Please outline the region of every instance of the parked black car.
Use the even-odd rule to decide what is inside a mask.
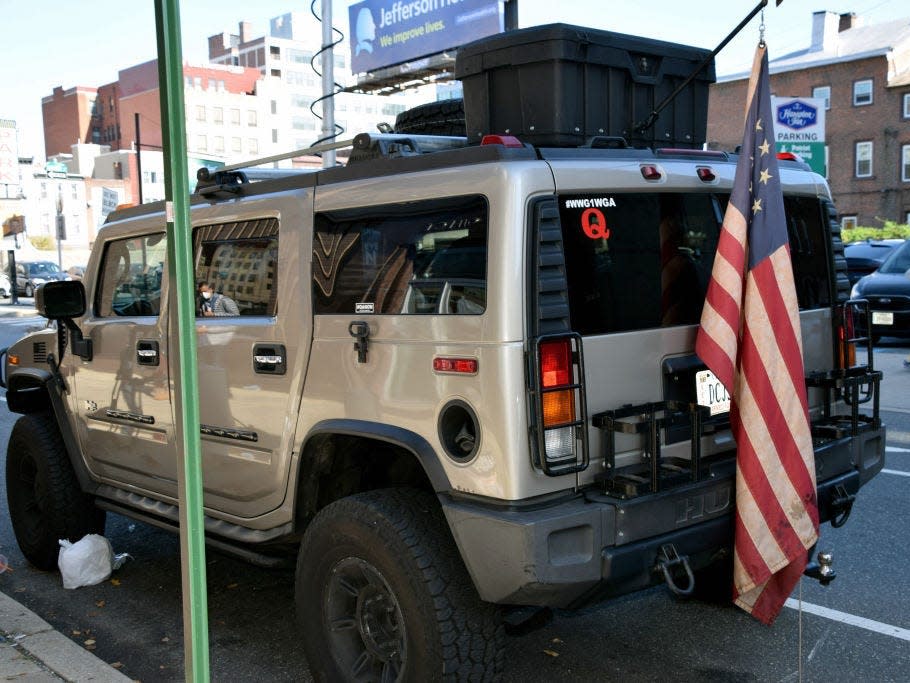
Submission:
[[[883,336],[910,337],[910,240],[906,240],[890,254],[876,271],[860,279],[854,286],[851,293],[852,299],[866,299],[869,303],[872,324],[871,331],[874,341]]]
[[[888,239],[876,240],[868,239],[863,241],[849,244],[845,246],[844,251],[848,269],[848,275],[851,285],[856,283],[859,279],[875,271],[894,250],[906,241],[902,239]]]
[[[33,297],[35,289],[39,286],[51,280],[68,280],[72,279],[67,273],[61,270],[58,264],[50,261],[25,261],[16,263],[16,281],[17,293],[29,297]]]

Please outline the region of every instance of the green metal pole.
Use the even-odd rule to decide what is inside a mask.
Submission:
[[[178,346],[170,351],[175,360],[176,436],[182,446],[177,452],[183,454],[182,468],[178,468],[178,495],[179,499],[185,662],[185,679],[197,683],[209,682],[209,660],[202,476],[195,319],[195,285],[193,275],[191,229],[189,214],[189,191],[186,165],[185,114],[178,0],[155,0],[158,47],[159,86],[161,97],[161,116],[166,174],[165,194],[170,291],[168,305],[170,312],[176,311]]]

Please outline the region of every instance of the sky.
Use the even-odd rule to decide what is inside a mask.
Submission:
[[[43,157],[41,99],[56,87],[99,86],[117,80],[118,70],[156,58],[154,0],[0,0],[0,31],[2,51],[0,62],[0,118],[18,121],[20,155]],[[561,22],[714,49],[755,6],[759,0],[648,0],[519,0],[519,27]],[[291,11],[310,11],[311,0],[262,0],[232,3],[221,0],[183,0],[180,4],[183,61],[203,65],[207,60],[207,37],[225,31],[237,34],[239,21],[252,21],[255,37],[267,32],[269,19]],[[870,25],[910,16],[905,0],[786,0],[777,8],[772,0],[764,12],[765,36],[771,59],[809,46],[813,11],[855,12]],[[756,16],[716,58],[717,75],[748,71],[759,35],[760,16]],[[333,25],[348,33],[347,9],[352,0],[333,0]],[[347,40],[339,48],[350,51]],[[314,19],[313,32],[321,31]],[[318,0],[315,5],[319,12],[323,3]]]

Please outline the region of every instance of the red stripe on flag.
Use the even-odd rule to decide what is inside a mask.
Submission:
[[[766,526],[772,533],[783,554],[789,559],[793,558],[795,553],[805,553],[805,549],[784,510],[763,470],[754,447],[743,429],[737,429],[735,433],[738,449],[738,467],[742,480],[748,487],[763,517]],[[749,568],[749,573],[759,584],[768,577]],[[742,420],[761,419],[761,416],[744,415]],[[763,559],[762,568],[767,566]]]
[[[727,387],[732,387],[735,374],[735,358],[731,358],[725,350],[717,344],[714,338],[706,334],[699,334],[696,341],[696,353],[712,370],[721,382]]]
[[[740,322],[740,305],[729,292],[718,284],[717,286],[710,287],[707,293],[706,300],[717,313],[729,326],[736,337]]]
[[[718,243],[717,253],[723,257],[738,273],[745,273],[745,249],[743,244],[727,230],[726,225],[729,221],[725,217]]]
[[[752,616],[767,625],[772,625],[780,611],[780,607],[792,593],[802,575],[804,565],[794,562],[783,568],[772,577],[757,599],[751,612]]]
[[[750,567],[763,568],[764,574],[770,571],[761,554],[744,524],[738,510],[735,515],[735,527],[734,531],[735,539],[735,550],[739,558],[740,564],[746,568]],[[734,599],[740,595],[734,582]],[[753,576],[763,573],[760,571],[754,573],[750,571],[748,575]]]

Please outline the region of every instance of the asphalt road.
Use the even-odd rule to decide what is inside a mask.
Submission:
[[[848,524],[839,530],[824,526],[820,547],[833,550],[838,577],[828,588],[804,578],[793,598],[803,597],[804,611],[786,607],[773,627],[766,628],[735,608],[674,600],[664,588],[652,589],[574,613],[558,613],[549,624],[529,634],[507,638],[505,681],[797,681],[910,681],[910,596],[907,591],[910,530],[906,517],[910,492],[910,371],[900,367],[910,348],[894,343],[878,348],[874,361],[886,374],[882,403],[889,432],[886,469],[862,491]],[[14,571],[0,574],[0,589],[29,607],[69,637],[91,648],[107,662],[119,662],[123,674],[144,681],[183,681],[182,618],[178,537],[110,514],[106,533],[116,552],[127,552],[134,558],[103,585],[64,591],[58,574],[37,571],[27,565],[16,547],[7,514],[0,516],[0,553],[7,555]],[[211,672],[212,681],[310,681],[294,620],[292,572],[259,569],[209,550],[207,558]],[[0,325],[0,347],[4,346],[32,322],[4,319]],[[14,418],[0,404],[0,444],[6,444]],[[4,488],[0,510],[6,506]]]

